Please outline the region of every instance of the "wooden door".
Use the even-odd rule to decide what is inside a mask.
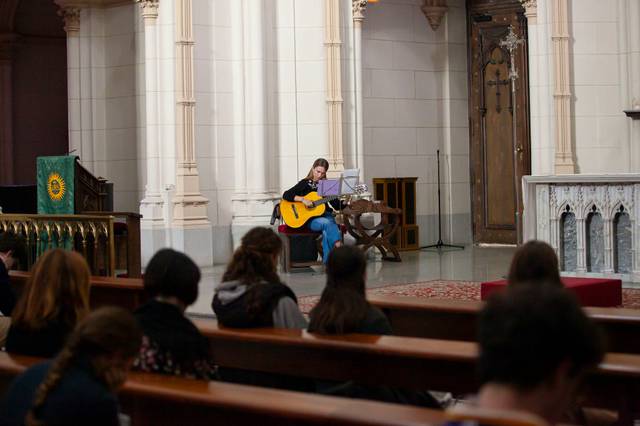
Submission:
[[[509,32],[509,26],[513,26],[516,35],[526,40],[527,36],[526,18],[520,2],[516,0],[467,0],[469,42],[468,47],[469,78],[470,152],[473,232],[475,243],[492,243],[515,244],[517,239],[516,210],[521,217],[522,211],[521,176],[530,174],[530,153],[527,42],[514,51],[516,69],[519,77],[515,80],[516,94],[514,99],[512,95],[509,71],[511,58],[508,49],[499,45]],[[514,104],[516,113],[516,136],[514,145],[513,128]]]

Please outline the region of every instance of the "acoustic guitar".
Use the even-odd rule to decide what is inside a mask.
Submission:
[[[311,218],[322,216],[326,210],[325,204],[331,201],[348,195],[334,195],[323,197],[319,196],[317,192],[313,191],[302,197],[312,202],[312,207],[307,207],[301,202],[292,202],[282,199],[280,203],[280,210],[284,223],[291,228],[300,228]],[[355,192],[359,194],[367,191],[366,185],[361,184],[355,186]]]

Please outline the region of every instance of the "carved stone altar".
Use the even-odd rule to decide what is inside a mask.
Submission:
[[[548,242],[558,254],[563,275],[616,277],[626,281],[640,282],[640,232],[638,220],[640,216],[640,174],[609,175],[524,176],[523,180],[524,194],[524,240],[537,239]]]

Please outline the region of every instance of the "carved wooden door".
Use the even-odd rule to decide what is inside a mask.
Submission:
[[[522,218],[521,176],[530,174],[529,111],[528,98],[528,67],[526,42],[514,51],[515,63],[518,77],[515,81],[516,89],[515,100],[512,95],[509,73],[511,57],[508,49],[499,44],[509,32],[509,26],[513,26],[516,35],[526,40],[527,31],[523,8],[518,0],[467,0],[469,36],[469,75],[470,91],[469,104],[470,126],[470,152],[473,231],[475,243],[492,243],[515,244],[517,240],[517,211]],[[516,117],[516,136],[514,145],[513,128],[514,104]]]

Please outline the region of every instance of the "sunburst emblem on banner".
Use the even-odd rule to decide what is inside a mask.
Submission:
[[[49,175],[47,183],[47,189],[49,196],[51,200],[58,201],[62,199],[66,191],[66,185],[64,180],[59,174],[54,172]]]

